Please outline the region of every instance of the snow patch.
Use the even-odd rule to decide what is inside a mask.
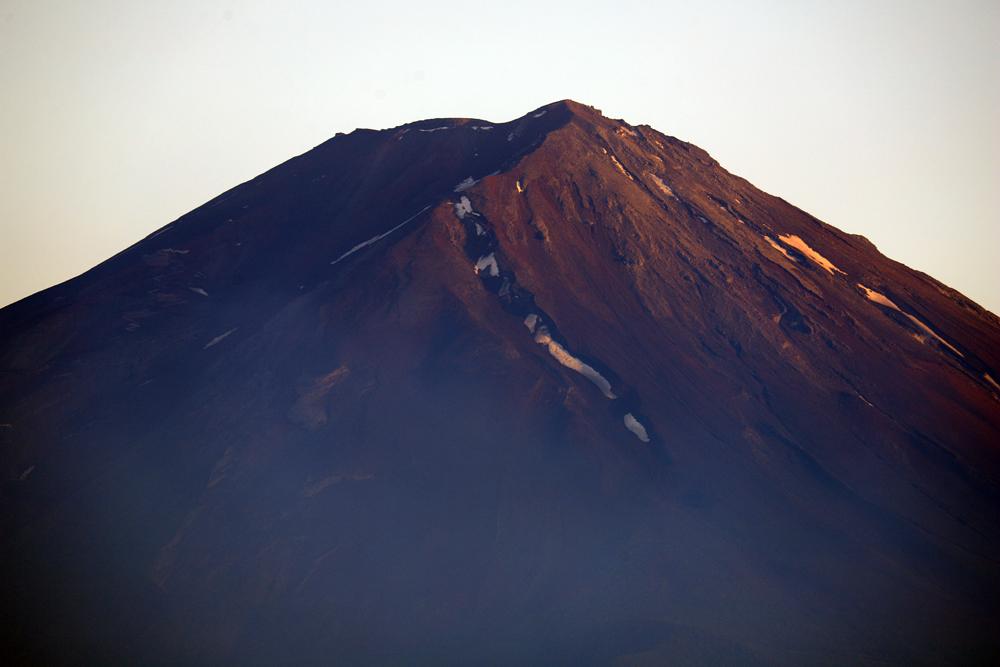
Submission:
[[[499,277],[499,267],[494,253],[491,253],[485,256],[480,257],[474,266],[477,276],[485,270],[491,277]]]
[[[513,131],[509,133],[507,137],[507,142],[512,142],[515,137],[515,131],[514,133]]]
[[[454,205],[454,211],[456,216],[460,219],[464,219],[466,215],[475,214],[470,201],[467,196],[462,196],[459,202]]]
[[[648,434],[644,426],[630,413],[626,413],[624,416],[624,421],[625,427],[637,437],[641,442],[648,443],[650,440]]]
[[[858,282],[858,287],[864,291],[867,299],[878,304],[900,312],[902,312],[896,304],[884,295],[863,285]]]
[[[792,261],[795,261],[793,257],[788,253],[786,249],[769,236],[765,235],[763,237],[772,247],[780,252],[787,258]]]
[[[449,130],[453,128],[446,126],[440,126],[442,127],[428,128],[422,128],[417,131],[430,133],[445,130]]]
[[[524,188],[522,185],[520,180],[518,179],[516,182],[516,188],[518,193],[522,193],[524,192]]]
[[[613,154],[609,156],[611,160],[619,171],[631,180],[634,180],[632,176],[627,172],[623,166]]]
[[[185,255],[190,253],[190,249],[183,249],[166,248],[159,251],[168,254],[174,254]]]
[[[478,237],[485,236],[486,232],[482,225],[479,222],[475,222],[475,232]]]
[[[662,192],[668,196],[672,197],[676,197],[674,193],[670,187],[659,177],[655,174],[649,172],[648,174],[655,184]]]
[[[25,481],[31,474],[35,470],[36,466],[32,465],[25,469],[18,478],[19,481]]]
[[[356,245],[336,259],[330,262],[331,265],[335,265],[358,251],[375,243],[388,236],[410,222],[429,209],[431,205],[428,205],[409,218],[405,220],[389,230],[385,232]]]
[[[833,275],[835,271],[846,275],[844,271],[841,270],[819,253],[814,250],[802,239],[795,235],[779,235],[779,240],[796,249],[812,261]]]
[[[488,131],[494,129],[494,126],[491,126],[488,125],[484,126],[471,126],[471,129],[475,131]]]
[[[916,317],[907,313],[904,313],[910,320],[922,330],[937,340],[957,355],[964,358],[964,355],[952,345],[923,322]]]
[[[466,178],[457,185],[455,186],[453,191],[457,193],[467,190],[475,185],[478,181],[471,176]]]
[[[543,116],[547,113],[547,110],[542,110],[532,115],[534,116],[531,117],[535,118],[539,118]]]
[[[582,375],[595,384],[608,399],[617,399],[616,395],[612,392],[610,383],[595,369],[574,356],[552,338],[546,326],[542,324],[534,333],[534,339],[536,343],[546,346],[550,354],[562,365]]]
[[[203,288],[197,287],[189,287],[189,290],[195,293],[199,294],[203,296],[208,297],[209,295]]]
[[[214,346],[229,336],[233,333],[239,329],[236,327],[231,329],[220,335],[215,337],[204,346],[203,349],[207,349]]]
[[[902,310],[890,299],[884,295],[863,285],[858,282],[858,287],[864,291],[867,299],[875,303],[899,312],[904,315],[914,323],[917,327],[928,335],[934,338],[957,355],[964,358],[963,354],[917,317]],[[916,339],[923,341],[919,337]]]
[[[532,313],[525,317],[524,322],[525,325],[531,333],[534,333],[539,319],[538,314]]]

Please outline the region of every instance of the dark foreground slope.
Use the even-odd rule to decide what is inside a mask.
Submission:
[[[2,471],[0,573],[5,655],[17,662],[238,664],[452,662],[743,664],[951,664],[995,661],[1000,623],[1000,325],[996,317],[944,285],[882,256],[867,240],[840,232],[725,171],[702,150],[646,127],[634,127],[564,101],[506,124],[450,119],[337,137],[202,206],[85,275],[0,310],[0,464]]]

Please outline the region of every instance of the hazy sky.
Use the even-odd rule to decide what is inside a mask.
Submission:
[[[573,98],[633,123],[646,123],[707,149],[729,170],[847,231],[865,234],[886,254],[942,280],[1000,313],[1000,221],[994,201],[1000,180],[1000,1],[737,2],[448,2],[186,2],[0,0],[0,306],[77,274],[211,198],[339,132],[361,127],[383,128],[427,117],[468,116],[503,122],[556,99]]]

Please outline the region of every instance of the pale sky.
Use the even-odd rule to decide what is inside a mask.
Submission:
[[[866,235],[887,255],[948,283],[991,310],[1000,313],[1000,220],[994,200],[1000,181],[1000,1],[670,2],[508,0],[492,3],[422,2],[185,2],[0,0],[0,306],[78,274],[221,192],[341,132],[360,127],[384,128],[424,118],[463,116],[506,122],[548,102],[569,97],[636,124],[645,123],[705,148],[726,168],[845,231]]]

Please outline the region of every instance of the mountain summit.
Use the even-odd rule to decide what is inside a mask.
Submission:
[[[3,469],[0,560],[4,653],[12,664],[590,663],[823,665],[988,663],[1000,654],[1000,320],[951,288],[883,256],[865,238],[841,232],[726,171],[703,150],[653,129],[606,118],[589,106],[562,100],[507,123],[442,118],[338,136],[207,203],[77,278],[0,310],[0,463]]]

